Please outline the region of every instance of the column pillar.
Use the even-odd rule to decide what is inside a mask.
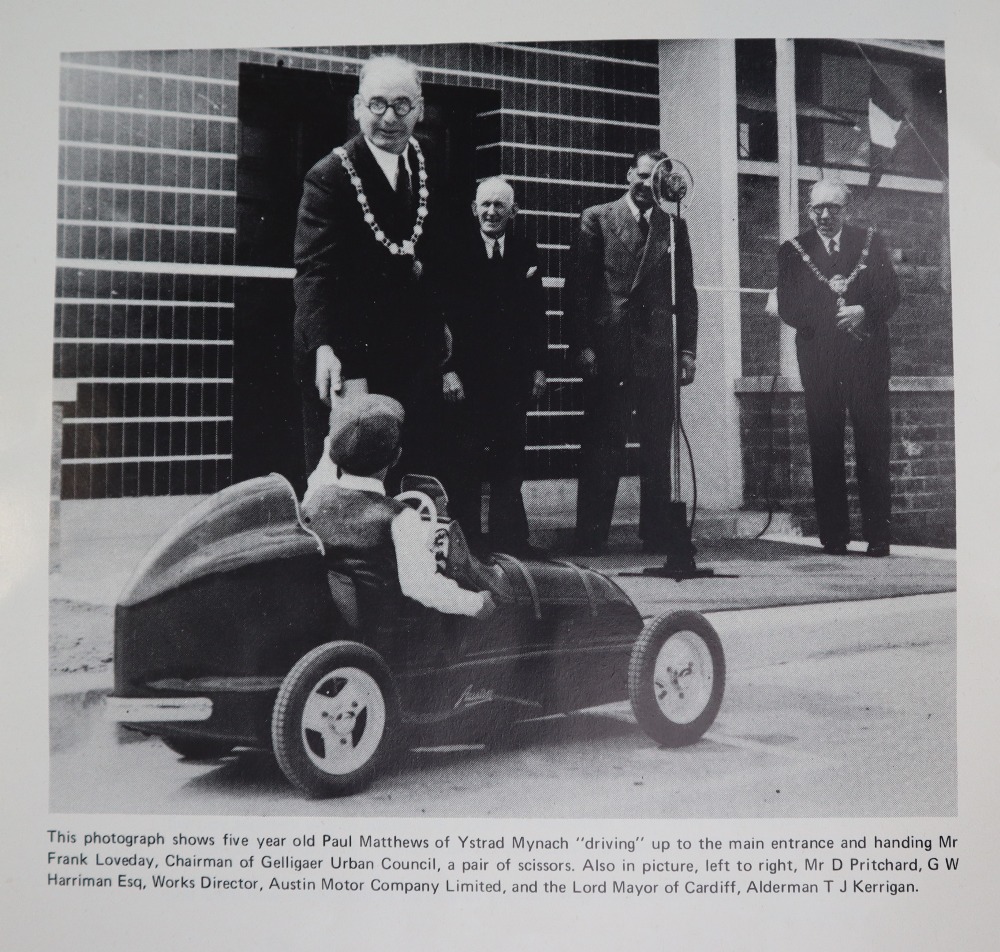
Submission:
[[[779,242],[785,242],[799,233],[799,199],[794,40],[776,39],[776,100],[778,145]],[[795,331],[783,323],[780,328],[779,349],[779,372],[782,377],[798,379],[799,374],[795,346]]]
[[[738,235],[738,190],[735,48],[734,40],[666,40],[659,43],[661,148],[690,167],[696,185],[690,212],[684,213],[690,233],[699,306],[698,366],[695,383],[682,391],[682,410],[685,429],[692,445],[697,476],[699,508],[714,510],[737,509],[742,503],[742,468],[738,404],[733,383],[742,376],[740,282]],[[682,467],[684,497],[691,500],[687,462]]]

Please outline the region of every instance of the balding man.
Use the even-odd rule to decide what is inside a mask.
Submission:
[[[524,472],[525,414],[531,400],[538,398],[545,389],[544,359],[546,350],[545,311],[537,247],[532,240],[511,226],[518,209],[510,183],[499,177],[480,182],[472,210],[478,226],[457,249],[448,323],[453,335],[453,354],[443,376],[443,389],[451,422],[452,466],[448,481],[451,514],[460,520],[471,546],[486,545],[480,534],[481,485],[485,481],[490,484],[489,547],[518,554],[533,554],[528,541],[528,526],[521,490]]]
[[[353,108],[361,133],[317,163],[306,175],[295,240],[295,359],[303,401],[306,472],[312,471],[321,455],[334,394],[382,393],[395,398],[406,408],[404,467],[433,472],[435,434],[441,410],[440,364],[444,351],[444,311],[436,292],[443,256],[441,211],[434,199],[434,181],[412,132],[423,114],[420,78],[415,65],[394,56],[369,59],[362,69]]]
[[[862,516],[862,533],[872,557],[889,555],[891,491],[890,466],[891,422],[889,398],[890,356],[888,322],[901,301],[898,281],[882,241],[874,229],[855,228],[844,223],[850,195],[844,184],[824,179],[812,186],[808,211],[814,227],[781,246],[778,257],[778,306],[781,319],[797,330],[796,347],[805,400],[815,502],[821,543],[828,554],[845,554],[851,537],[845,466],[845,418],[850,414],[854,435],[857,480]]]

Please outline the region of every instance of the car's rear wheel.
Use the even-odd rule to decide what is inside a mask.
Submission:
[[[640,727],[659,744],[670,747],[682,746],[696,742],[713,723],[720,707],[724,690],[725,670],[724,654],[719,636],[705,617],[695,611],[676,611],[659,616],[646,626],[633,647],[629,668],[629,695],[635,717]]]
[[[223,741],[217,741],[209,739],[195,738],[161,737],[162,742],[172,751],[187,759],[198,760],[216,759],[227,755],[232,752],[234,745]]]
[[[303,656],[286,676],[277,696],[272,716],[272,740],[277,762],[288,780],[312,797],[345,795],[363,789],[384,769],[399,735],[399,706],[391,674],[377,652],[354,642],[334,642],[320,646]]]

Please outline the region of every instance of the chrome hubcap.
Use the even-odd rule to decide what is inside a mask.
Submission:
[[[713,672],[711,655],[705,642],[694,632],[678,631],[668,638],[658,653],[654,667],[654,686],[657,704],[664,717],[677,724],[691,723],[704,711],[711,697]]]
[[[371,676],[356,667],[341,667],[327,674],[313,687],[303,709],[301,730],[304,748],[313,764],[325,773],[343,775],[361,768],[376,752],[385,730],[386,708],[381,689]]]

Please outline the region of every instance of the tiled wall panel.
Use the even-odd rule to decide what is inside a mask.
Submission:
[[[543,248],[549,328],[550,391],[528,419],[526,437],[533,476],[563,475],[572,471],[582,406],[578,382],[566,360],[563,291],[576,217],[582,208],[620,195],[630,154],[658,143],[658,54],[655,40],[573,43],[461,44],[415,47],[330,47],[295,50],[126,51],[67,54],[62,63],[55,375],[78,380],[78,399],[64,417],[63,495],[69,498],[212,492],[232,480],[233,280],[223,270],[234,263],[236,216],[237,103],[241,62],[353,75],[372,53],[396,52],[420,64],[427,82],[499,90],[501,110],[480,120],[481,163],[511,176],[525,217]]]

